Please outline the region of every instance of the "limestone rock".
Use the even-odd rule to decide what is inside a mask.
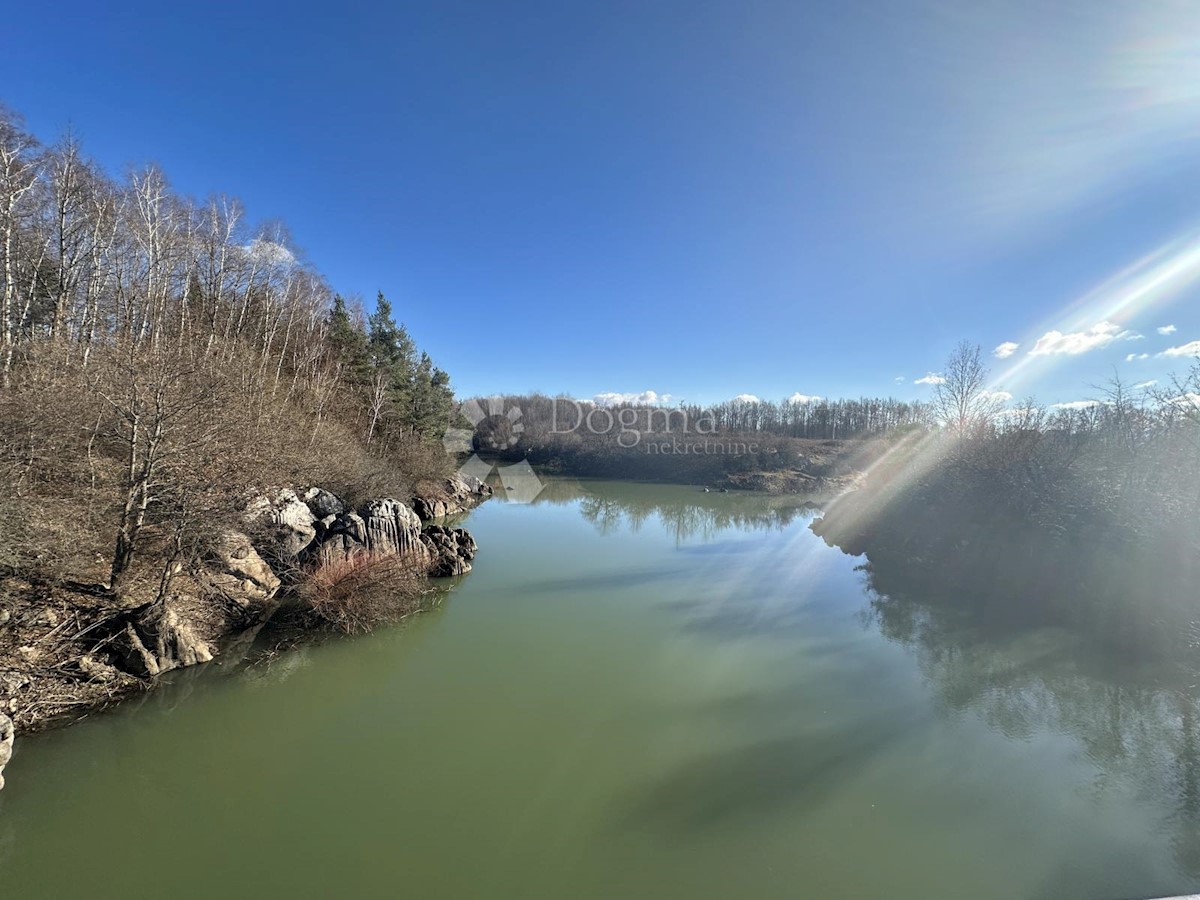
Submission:
[[[213,556],[209,563],[211,581],[224,595],[244,607],[267,603],[274,598],[280,586],[280,581],[273,570],[256,550],[248,536],[240,532],[225,532],[217,541]]]
[[[411,558],[416,567],[423,568],[428,560],[428,551],[421,539],[421,522],[416,513],[398,500],[386,498],[371,502],[358,511],[327,517],[318,522],[316,543],[319,549],[316,559],[318,565],[326,565],[364,555],[375,557],[399,556]]]
[[[438,519],[462,514],[483,502],[493,495],[493,489],[477,477],[457,474],[436,485],[419,492],[412,500],[413,508],[422,520]]]
[[[366,526],[361,516],[353,511],[335,516],[331,515],[319,521],[316,530],[315,551],[311,550],[309,555],[318,567],[352,559],[356,556],[367,552],[366,537]]]
[[[421,519],[430,520],[444,518],[450,515],[449,506],[445,500],[426,496],[415,496],[413,500],[413,507]]]
[[[422,535],[422,540],[428,548],[431,559],[428,568],[428,574],[432,577],[451,577],[465,574],[471,570],[471,562],[477,553],[477,545],[472,536],[464,529],[453,529],[445,526],[430,525]]]
[[[313,487],[304,493],[303,498],[305,504],[316,519],[324,519],[330,516],[338,516],[347,512],[348,508],[344,502],[334,494],[320,487]]]
[[[390,498],[373,501],[362,510],[362,517],[366,527],[366,541],[370,552],[375,556],[420,554],[423,546],[420,541],[421,521],[416,512],[399,501]]]
[[[177,598],[169,598],[162,602],[155,601],[132,610],[124,616],[123,626],[115,636],[110,649],[125,672],[141,677],[153,677],[174,669],[211,661],[216,650],[206,637],[201,636],[202,625],[183,615],[175,605]],[[218,630],[220,626],[210,626],[207,630]]]
[[[311,545],[316,535],[315,524],[318,518],[304,501],[292,489],[283,489],[272,495],[257,497],[248,504],[245,515],[246,522],[256,534],[261,549],[271,558],[288,561],[300,558]]]
[[[15,730],[12,721],[7,714],[0,712],[0,790],[4,785],[3,770],[11,758],[15,739]]]

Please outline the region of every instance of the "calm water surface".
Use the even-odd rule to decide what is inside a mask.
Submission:
[[[532,505],[489,502],[468,523],[482,547],[475,569],[437,611],[380,634],[301,648],[268,665],[206,667],[135,704],[57,732],[21,740],[0,798],[0,895],[7,897],[646,897],[1122,898],[1200,890],[1200,780],[1193,699],[1155,686],[1154,672],[1121,675],[1053,631],[996,636],[948,625],[914,606],[880,606],[859,560],[827,546],[807,529],[811,514],[780,498],[700,493],[685,487],[562,481]]]

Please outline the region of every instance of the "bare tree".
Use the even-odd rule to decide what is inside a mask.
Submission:
[[[161,349],[147,349],[129,340],[120,356],[113,359],[111,367],[96,372],[91,383],[113,414],[110,437],[120,450],[125,462],[121,483],[116,538],[110,572],[110,589],[118,592],[132,564],[150,508],[164,484],[163,467],[204,440],[205,427],[198,417],[212,401],[189,382],[192,371],[191,362],[177,353]]]
[[[961,437],[991,423],[1004,406],[1003,400],[987,388],[989,370],[982,361],[980,347],[965,341],[960,343],[947,361],[942,381],[936,386],[933,403],[936,413],[943,423]]]
[[[29,214],[22,208],[28,196],[37,188],[41,176],[37,141],[20,128],[15,116],[0,107],[0,251],[3,255],[3,289],[0,295],[0,354],[2,358],[2,384],[8,384],[14,352],[25,314],[20,312],[20,240],[23,221]]]

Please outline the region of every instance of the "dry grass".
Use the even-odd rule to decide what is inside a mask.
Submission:
[[[346,634],[366,633],[380,625],[392,623],[431,605],[435,593],[426,580],[414,572],[408,561],[399,557],[374,558],[363,555],[349,559],[328,563],[306,577],[296,590],[303,614]]]

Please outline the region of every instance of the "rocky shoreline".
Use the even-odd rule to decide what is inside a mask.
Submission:
[[[469,532],[438,521],[462,514],[492,496],[492,489],[481,481],[457,476],[423,487],[407,502],[385,497],[353,507],[331,492],[317,487],[304,490],[278,489],[255,495],[245,505],[238,527],[219,530],[201,567],[178,576],[167,594],[139,604],[113,595],[104,585],[31,583],[12,573],[0,575],[0,768],[0,787],[16,734],[69,723],[92,711],[154,687],[160,675],[181,668],[202,664],[246,646],[305,580],[341,566],[387,560],[418,578],[446,578],[468,573],[477,548]]]

